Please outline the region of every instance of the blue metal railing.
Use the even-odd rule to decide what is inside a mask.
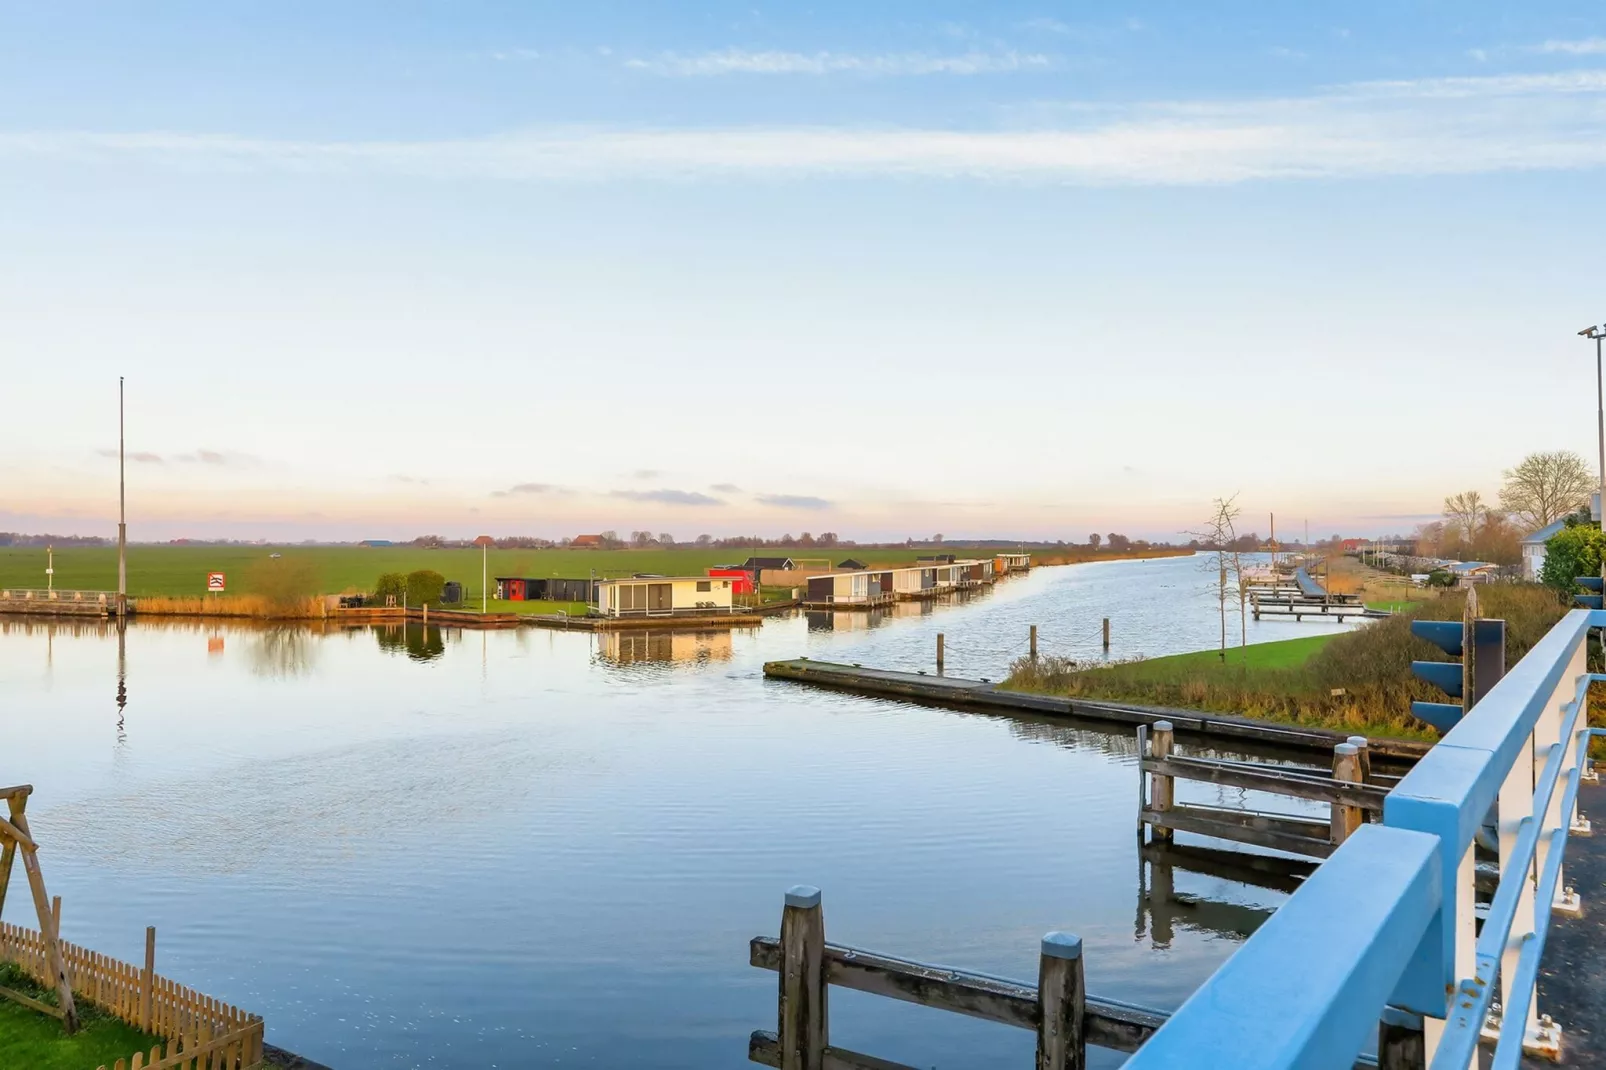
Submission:
[[[1502,1011],[1492,1067],[1517,1068],[1525,1044],[1540,1040],[1534,988],[1557,891],[1563,888],[1562,861],[1592,734],[1587,724],[1588,687],[1605,676],[1585,671],[1589,629],[1606,627],[1606,610],[1574,610],[1552,629],[1417,765],[1386,798],[1383,824],[1358,829],[1126,1064],[1132,1070],[1179,1066],[1246,1070],[1353,1066],[1382,1020],[1420,1022],[1427,1061],[1432,1070],[1465,1070],[1473,1061],[1500,980]],[[1493,808],[1498,818],[1499,881],[1479,936],[1474,934],[1475,837]]]

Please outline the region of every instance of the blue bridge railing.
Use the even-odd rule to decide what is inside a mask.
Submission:
[[[1575,811],[1591,734],[1587,718],[1588,685],[1606,676],[1586,672],[1589,630],[1606,626],[1606,610],[1573,610],[1561,621],[1407,774],[1385,800],[1383,823],[1359,828],[1303,885],[1127,1062],[1129,1070],[1178,1067],[1265,1070],[1350,1067],[1378,1039],[1378,1061],[1387,1070],[1412,1066],[1454,1070],[1475,1066],[1480,1039],[1494,1042],[1493,1069],[1517,1068],[1525,1050],[1554,1056],[1559,1037],[1536,1005],[1535,987],[1551,916],[1579,909],[1562,876],[1568,832],[1588,830]],[[1498,842],[1498,882],[1479,934],[1475,916],[1476,843],[1492,813]]]

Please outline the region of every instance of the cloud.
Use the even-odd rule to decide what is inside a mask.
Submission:
[[[813,53],[728,49],[692,55],[666,53],[651,59],[629,59],[625,65],[632,69],[669,77],[702,77],[739,74],[823,75],[845,73],[877,77],[920,76],[940,74],[977,75],[1049,69],[1053,63],[1043,54],[1025,54],[1012,51],[935,55],[920,53],[874,54],[870,55],[822,51]]]
[[[633,478],[641,480],[649,480],[658,478],[663,474],[660,470],[652,469],[637,469],[631,474]]]
[[[1061,35],[1068,35],[1072,33],[1072,27],[1068,24],[1052,17],[1035,17],[1024,21],[1018,24],[1020,29],[1037,32]]]
[[[1269,54],[1275,58],[1295,60],[1301,60],[1307,58],[1307,53],[1303,51],[1283,46],[1273,46],[1268,50]]]
[[[1606,54],[1606,37],[1593,37],[1579,40],[1548,40],[1533,50],[1540,52],[1577,55]]]
[[[185,464],[197,463],[215,466],[227,466],[242,467],[257,464],[257,459],[247,454],[225,452],[202,448],[192,452],[174,455],[172,459]]]
[[[430,481],[425,478],[402,474],[394,474],[388,477],[391,481],[404,484],[417,485],[429,485]]]
[[[449,141],[289,141],[178,133],[0,132],[0,160],[32,156],[117,167],[143,160],[191,170],[268,170],[299,174],[400,174],[438,180],[583,181],[634,177],[661,180],[763,176],[917,176],[1098,186],[1226,184],[1248,181],[1598,168],[1606,164],[1606,69],[1539,75],[1503,75],[1351,83],[1302,97],[1096,105],[1077,102],[1036,109],[1037,126],[994,130],[795,126],[700,128],[563,127]]]
[[[499,61],[527,61],[541,59],[541,53],[537,50],[526,48],[514,48],[504,50],[494,51],[489,54],[492,59]]]
[[[1465,53],[1469,58],[1479,63],[1486,62],[1488,58],[1488,54],[1486,50],[1479,48],[1467,49]]]
[[[722,500],[699,492],[671,489],[657,489],[655,490],[615,490],[610,492],[610,497],[640,502],[647,502],[659,504],[693,506],[720,506],[725,504]]]
[[[514,485],[505,490],[499,490],[491,492],[491,497],[503,497],[529,495],[566,495],[573,493],[568,489],[559,485],[540,482],[527,482]]]
[[[149,464],[158,464],[165,463],[163,458],[158,454],[147,451],[132,451],[125,454],[126,460],[136,463]],[[119,455],[119,450],[110,448],[96,450],[100,456],[116,459]]]
[[[755,500],[762,504],[788,509],[821,510],[831,508],[833,503],[828,500],[814,496],[783,494],[762,494],[756,496]]]
[[[709,489],[718,493],[724,493],[729,494],[740,493],[741,488],[733,483],[720,483],[711,485]]]

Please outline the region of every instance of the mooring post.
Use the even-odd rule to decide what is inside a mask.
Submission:
[[[1362,783],[1372,783],[1372,767],[1368,741],[1367,737],[1356,735],[1347,738],[1346,742],[1357,748]]]
[[[53,925],[59,941],[60,936],[61,914],[61,896],[53,896],[52,899],[51,909]]]
[[[936,640],[936,666],[939,673],[943,672],[944,664],[944,633],[937,633]]]
[[[1172,808],[1174,801],[1174,780],[1172,776],[1154,773],[1150,791],[1151,809],[1157,815],[1163,815]],[[1151,757],[1163,761],[1170,757],[1173,744],[1173,724],[1163,720],[1153,723],[1151,741]],[[1172,830],[1156,822],[1152,828],[1151,841],[1158,843],[1170,843],[1174,839]]]
[[[1144,812],[1148,807],[1146,784],[1146,776],[1143,770],[1143,759],[1148,756],[1148,726],[1140,724],[1137,728],[1137,752],[1139,760],[1138,795],[1137,831],[1139,842],[1141,847],[1145,825]]]
[[[1081,939],[1075,935],[1051,931],[1043,937],[1041,945],[1039,983],[1040,1016],[1038,1031],[1036,1070],[1084,1070],[1086,1062],[1086,1043],[1083,1025],[1086,998]]]
[[[428,619],[428,603],[426,602],[422,604],[422,623],[427,629]]]
[[[154,926],[149,926],[146,931],[144,967],[141,976],[139,1019],[141,1028],[149,1033],[152,1027],[153,996],[155,969],[155,951],[156,931]]]
[[[1030,626],[1029,635],[1029,656],[1035,660],[1038,655],[1038,646],[1037,642],[1038,634],[1038,626],[1034,624]]]
[[[1360,808],[1342,804],[1335,800],[1331,805],[1330,829],[1332,845],[1341,845],[1362,823],[1363,816]],[[1334,746],[1333,777],[1336,782],[1362,783],[1359,749],[1352,743],[1341,743]]]
[[[1102,643],[1104,651],[1108,651],[1110,646],[1110,619],[1106,617],[1102,619]]]
[[[780,1070],[822,1070],[827,1037],[827,981],[823,964],[825,943],[820,888],[798,884],[786,892],[780,934],[782,961],[779,985],[778,1035],[781,1055]]]

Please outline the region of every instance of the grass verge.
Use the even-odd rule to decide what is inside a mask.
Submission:
[[[119,1059],[128,1060],[138,1051],[148,1052],[161,1039],[135,1028],[81,999],[75,1000],[82,1028],[73,1036],[67,1036],[58,1020],[0,997],[0,1065],[35,1070],[92,1070],[100,1066],[115,1066]],[[55,1006],[57,1000],[55,993],[42,988],[12,963],[0,964],[0,984]]]

